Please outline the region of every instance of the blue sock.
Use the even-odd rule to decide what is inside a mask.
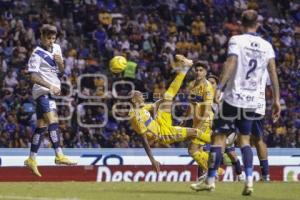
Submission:
[[[247,176],[248,177],[252,178],[253,168],[253,153],[251,147],[248,145],[244,146],[241,149],[243,161],[245,170],[246,178],[247,180]]]
[[[236,161],[232,162],[233,165],[235,169],[235,173],[238,175],[240,175],[242,172],[242,168],[240,162],[240,161],[238,158]]]
[[[260,160],[260,164],[262,176],[268,176],[269,174],[269,169],[268,160]]]
[[[53,146],[54,149],[60,148],[60,137],[58,127],[58,123],[53,123],[49,125],[48,128],[49,133],[51,142]]]
[[[42,139],[43,136],[47,129],[48,128],[44,127],[42,128],[36,128],[34,134],[32,135],[31,144],[30,151],[34,153],[37,153],[41,143]]]
[[[218,169],[221,163],[222,157],[222,147],[220,146],[216,146],[212,145],[210,149],[209,159],[208,164],[208,177],[210,178],[214,178],[216,176],[217,172]]]

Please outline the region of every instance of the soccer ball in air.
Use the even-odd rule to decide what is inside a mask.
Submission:
[[[121,56],[114,56],[110,61],[109,65],[111,72],[116,73],[120,73],[124,71],[127,65],[127,59],[125,57]]]

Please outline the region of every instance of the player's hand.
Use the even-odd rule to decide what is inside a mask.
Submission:
[[[63,61],[62,57],[58,54],[54,54],[54,60],[57,65],[63,65]]]
[[[273,103],[272,108],[272,115],[273,123],[275,123],[280,117],[281,110],[281,106],[279,101],[277,101]]]
[[[150,162],[152,162],[152,165],[155,169],[158,174],[160,170],[160,166],[161,164],[157,161],[155,160]]]
[[[52,85],[50,87],[50,93],[56,95],[60,95],[61,91],[61,89]]]
[[[222,95],[222,94],[221,90],[217,89],[214,97],[214,101],[216,104],[220,104],[221,99]]]

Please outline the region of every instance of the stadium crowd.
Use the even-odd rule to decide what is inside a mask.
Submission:
[[[65,98],[58,98],[58,112],[61,118],[60,125],[64,147],[77,148],[89,147],[93,148],[108,147],[142,147],[142,143],[130,127],[128,121],[117,118],[127,115],[121,112],[114,113],[113,105],[124,102],[114,94],[124,95],[129,88],[120,83],[116,92],[112,90],[114,83],[121,80],[133,82],[136,88],[146,93],[149,101],[157,99],[164,91],[174,76],[177,64],[173,57],[175,53],[183,54],[194,60],[204,60],[210,65],[210,73],[219,75],[226,57],[227,43],[230,36],[240,33],[238,17],[245,8],[258,9],[261,26],[259,32],[266,39],[271,42],[275,50],[281,91],[282,117],[276,124],[272,124],[270,114],[265,115],[265,137],[268,147],[300,147],[300,10],[300,4],[292,0],[270,2],[253,0],[168,0],[164,1],[130,0],[81,0],[69,1],[47,0],[43,5],[32,1],[0,1],[0,86],[1,90],[0,103],[0,147],[29,147],[36,120],[34,101],[31,94],[31,85],[27,72],[27,63],[32,50],[39,41],[39,29],[43,23],[54,24],[60,31],[56,42],[62,47],[65,63],[65,73],[60,75],[63,82],[62,94]],[[114,75],[109,71],[108,62],[113,55],[123,55],[138,65],[135,72],[126,72],[122,75]],[[41,147],[50,147],[51,143],[45,136]],[[186,95],[179,95],[176,101],[187,101]],[[267,99],[270,106],[271,93],[267,92]],[[179,93],[187,94],[184,85]],[[181,143],[174,146],[185,147],[187,144]],[[270,112],[269,106],[266,113]],[[274,6],[270,9],[269,4]],[[188,80],[192,77],[190,73]]]

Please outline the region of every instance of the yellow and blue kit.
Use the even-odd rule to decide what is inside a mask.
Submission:
[[[157,111],[155,118],[152,118],[149,111],[153,108],[153,104],[146,104],[140,108],[136,108],[131,110],[129,114],[130,118],[131,125],[135,132],[141,135],[146,134],[148,141],[154,141],[158,142],[162,144],[170,144],[176,142],[184,141],[187,137],[187,129],[182,127],[176,126],[172,126],[172,118],[171,113],[160,110]]]
[[[213,99],[215,94],[215,90],[211,84],[208,80],[206,80],[198,84],[196,80],[195,81],[191,81],[188,85],[187,89],[190,91],[189,99],[193,106],[193,128],[201,129],[200,130],[201,132],[207,135],[208,133],[210,136],[211,132],[212,120],[213,120],[214,114],[212,110],[210,112],[208,118],[204,119],[204,114],[206,105],[211,106],[213,105]],[[206,143],[211,141],[202,141],[197,138],[193,140],[193,143],[204,145]]]

